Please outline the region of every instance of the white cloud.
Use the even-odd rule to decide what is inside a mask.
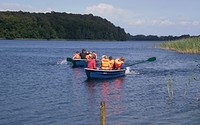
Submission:
[[[161,25],[159,26],[163,25],[167,26],[166,25],[170,26],[168,25],[172,25],[176,24],[172,21],[168,19],[153,19],[149,22],[153,25]]]
[[[3,11],[20,11],[18,10],[27,11],[33,11],[34,10],[32,6],[28,5],[19,4],[15,3],[1,3],[0,6],[0,10]]]
[[[146,24],[146,20],[144,19],[131,19],[126,21],[128,25],[136,26],[137,25],[142,25]]]
[[[200,21],[198,20],[194,20],[190,18],[186,17],[181,17],[177,19],[177,25],[186,26],[195,26],[193,27],[198,26],[200,27]]]
[[[122,21],[123,23],[123,20],[128,18],[128,16],[126,15],[132,16],[134,15],[127,10],[112,6],[113,5],[103,3],[99,3],[101,4],[91,6],[86,8],[85,13],[91,13],[97,16],[98,16],[108,19],[108,20],[116,22],[117,20],[117,22]]]
[[[200,26],[200,21],[195,21],[187,19],[189,18],[183,17],[174,19],[166,17],[151,17],[147,18],[146,16],[141,14],[137,14],[129,10],[123,9],[118,7],[114,7],[113,5],[103,3],[99,3],[101,4],[91,6],[86,8],[85,13],[91,13],[97,16],[99,16],[105,18],[109,20],[113,23],[118,25],[122,27],[126,27],[128,26],[132,27],[149,26],[170,27],[179,26]]]
[[[193,21],[192,24],[194,26],[200,26],[200,21]]]
[[[0,6],[0,11],[18,11],[33,12],[46,12],[57,11],[55,9],[49,8],[38,9],[33,7],[33,6],[25,4],[11,3],[1,3]]]
[[[86,12],[88,12],[100,14],[107,14],[105,13],[114,14],[115,12],[119,13],[123,12],[123,10],[119,8],[114,8],[112,5],[101,3],[100,4],[91,6],[91,7],[86,8]]]
[[[158,26],[167,25],[172,25],[176,24],[172,21],[168,19],[161,18],[153,19],[147,19],[143,17],[139,14],[134,13],[129,10],[124,9],[112,6],[113,5],[103,3],[99,3],[101,4],[91,6],[86,8],[85,14],[86,13],[91,13],[95,15],[100,16],[107,19],[116,24],[122,26],[127,25],[131,26],[150,25],[160,25]]]
[[[180,21],[179,24],[182,25],[189,25],[191,23],[188,21]]]

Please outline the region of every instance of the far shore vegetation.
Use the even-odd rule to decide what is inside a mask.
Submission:
[[[56,12],[52,11],[51,13],[34,13],[18,11],[19,12],[7,11],[0,11],[0,38],[3,39],[41,39],[52,40],[56,39],[75,40],[101,40],[122,41],[126,41],[129,34],[126,33],[122,27],[116,26],[109,21],[103,18],[89,14],[81,15],[83,14],[76,14]]]
[[[36,13],[17,11],[0,11],[0,40],[30,40],[56,40],[79,41],[77,40],[86,41],[125,41],[166,41],[192,37],[188,34],[184,34],[180,36],[174,36],[168,35],[170,36],[145,35],[141,34],[135,35],[131,35],[130,33],[126,33],[124,29],[118,26],[116,26],[111,22],[101,17],[95,16],[91,14],[76,14],[61,12],[53,12],[55,11],[44,13]]]
[[[200,54],[200,36],[198,36],[196,37],[187,38],[183,39],[170,41],[165,42],[160,44],[160,48],[164,49],[173,50],[174,50],[181,53],[187,53],[196,54]]]

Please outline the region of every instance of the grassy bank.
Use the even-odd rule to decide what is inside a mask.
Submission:
[[[160,48],[164,49],[173,50],[174,50],[181,53],[187,53],[200,54],[200,37],[192,37],[194,38],[189,38],[183,39],[172,41],[165,42],[160,44]]]

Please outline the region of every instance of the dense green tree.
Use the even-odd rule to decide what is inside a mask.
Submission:
[[[7,11],[5,12],[0,12],[0,38],[3,39],[15,39],[19,38],[38,39],[70,39],[74,40],[79,39],[85,40],[83,39],[102,40],[126,40],[126,34],[124,30],[124,29],[115,26],[110,22],[97,16],[93,16],[92,14],[87,15],[75,14],[60,13],[56,12],[46,13],[37,13],[21,12],[23,11],[15,12]]]

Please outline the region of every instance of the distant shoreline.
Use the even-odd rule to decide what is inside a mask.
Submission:
[[[1,39],[0,37],[0,40],[5,40],[10,41],[14,40],[18,41],[16,40],[29,41],[71,41],[75,42],[84,41],[89,41],[93,42],[94,41],[96,42],[100,41],[98,42],[107,41],[115,42],[119,42],[121,41],[113,40],[97,40],[93,39],[95,40],[87,39],[48,39],[50,40],[44,39],[22,39],[24,38],[20,39],[21,38],[15,39]],[[121,42],[125,42],[127,41],[123,41]]]

